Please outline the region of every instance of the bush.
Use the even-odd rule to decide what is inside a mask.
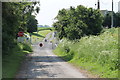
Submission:
[[[66,53],[69,53],[70,52],[70,48],[68,46],[64,46],[64,49]]]
[[[33,51],[31,45],[27,44],[24,43],[23,46],[23,50],[31,52]]]

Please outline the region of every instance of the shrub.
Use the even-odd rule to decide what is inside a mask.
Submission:
[[[70,52],[70,48],[68,46],[64,46],[64,49],[66,53],[69,53]]]
[[[23,46],[23,50],[31,52],[33,51],[31,45],[27,44],[24,43]]]

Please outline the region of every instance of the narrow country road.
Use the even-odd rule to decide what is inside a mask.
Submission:
[[[43,42],[44,46],[43,47],[39,47],[39,43],[37,43],[33,45],[32,45],[34,52],[32,54],[28,55],[26,59],[23,63],[19,72],[16,77],[17,78],[87,78],[84,75],[75,68],[68,63],[61,59],[57,56],[53,54],[52,49],[52,42],[51,44],[48,40],[47,42]]]

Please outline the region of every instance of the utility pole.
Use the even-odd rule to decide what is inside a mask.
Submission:
[[[0,1],[0,54],[1,52],[2,53],[2,1]],[[0,70],[0,74],[3,74],[2,73],[2,63],[0,63],[0,68],[1,66]],[[2,61],[2,54],[1,54],[0,58],[0,61]],[[1,80],[3,76],[1,75],[0,78],[0,80]]]
[[[111,20],[111,27],[113,27],[113,0],[112,1],[112,9]]]
[[[98,9],[100,9],[100,1],[98,0]]]

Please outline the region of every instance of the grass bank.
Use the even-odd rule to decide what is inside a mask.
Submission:
[[[90,72],[94,75],[98,74],[97,75],[102,78],[117,78],[118,76],[118,69],[120,65],[119,61],[118,60],[118,28],[113,28],[109,29],[106,29],[104,30],[105,32],[98,36],[90,36],[82,37],[78,42],[70,41],[66,39],[63,40],[54,51],[54,53],[58,55],[64,59],[65,60],[77,66]]]
[[[25,55],[32,52],[32,49],[30,45],[21,43],[18,43],[14,48],[10,50],[9,54],[3,57],[2,60],[2,67],[3,65],[2,70],[3,70],[2,73],[2,78],[14,78],[20,67],[21,63],[25,58]]]
[[[39,32],[38,30],[38,34],[37,32],[33,32],[32,35],[32,43],[34,43],[38,41],[42,41],[46,36],[47,34],[53,31],[53,28],[49,28],[43,27],[42,28],[38,28]]]

